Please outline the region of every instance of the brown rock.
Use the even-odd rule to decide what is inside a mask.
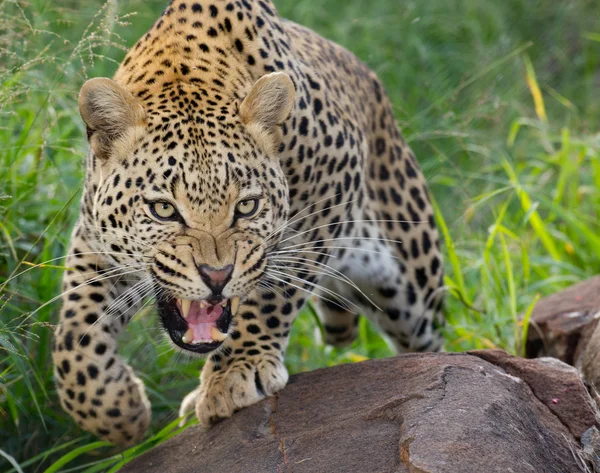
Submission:
[[[574,373],[538,360],[521,360],[496,351],[470,354],[416,354],[335,367],[293,376],[288,385],[279,395],[243,410],[205,433],[191,428],[132,462],[124,468],[123,472],[166,473],[222,472],[349,473],[491,473],[495,472],[534,473],[567,473],[583,471],[576,456],[579,446],[576,438],[585,427],[594,425],[595,420],[588,406],[589,399],[574,378]],[[552,409],[547,401],[550,393],[561,393],[564,404],[572,404],[565,410]],[[535,375],[536,366],[541,373],[540,378]]]
[[[595,390],[594,394],[597,398],[598,394],[597,391],[600,390],[600,325],[597,325],[597,319],[593,332],[590,328],[591,336],[584,338],[582,345],[582,354],[576,362],[576,365],[580,370],[583,377]],[[597,402],[600,408],[600,403]]]
[[[600,315],[600,275],[572,286],[565,290],[540,300],[534,309],[531,318],[526,347],[526,357],[531,358],[543,356],[552,356],[580,369],[583,378],[590,384],[600,389],[600,329],[598,322]]]
[[[514,357],[501,350],[481,350],[468,352],[501,368],[510,375],[521,378],[531,389],[536,398],[548,407],[551,412],[566,426],[574,437],[579,441],[584,432],[595,425],[595,412],[586,389],[582,382],[576,369],[553,358],[545,358],[530,360]]]

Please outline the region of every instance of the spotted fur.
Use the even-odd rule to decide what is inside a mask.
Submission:
[[[198,268],[232,266],[232,274],[219,296],[242,299],[241,307],[225,330],[228,336],[221,344],[202,347],[209,352],[199,387],[182,402],[181,415],[193,410],[205,426],[282,389],[288,377],[283,361],[292,321],[311,293],[317,295],[317,307],[329,344],[349,344],[356,335],[358,312],[371,318],[401,351],[439,350],[441,346],[442,264],[439,239],[425,181],[414,155],[399,132],[388,98],[377,76],[349,52],[307,29],[280,18],[270,0],[173,0],[148,33],[130,50],[113,79],[94,79],[85,84],[80,95],[80,111],[89,131],[90,151],[80,212],[67,257],[62,310],[53,353],[58,391],[62,405],[83,428],[118,445],[139,442],[150,422],[150,406],[142,383],[117,353],[117,337],[148,295],[156,299],[162,319],[175,345],[181,347],[180,319],[170,304],[175,298],[205,300],[215,296]],[[258,210],[249,218],[235,216],[237,203],[256,197]],[[156,202],[177,212],[171,220],[160,220],[152,209]]]

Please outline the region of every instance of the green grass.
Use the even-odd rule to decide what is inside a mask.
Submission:
[[[429,179],[445,241],[448,296],[447,350],[498,347],[520,354],[524,337],[519,314],[529,314],[537,298],[595,274],[600,264],[600,234],[597,214],[600,207],[600,100],[597,92],[600,85],[600,3],[584,0],[528,0],[376,1],[348,0],[278,0],[279,12],[350,48],[380,74],[388,89],[399,120]],[[180,399],[197,384],[199,362],[173,354],[164,341],[151,311],[138,318],[123,337],[122,350],[145,382],[154,408],[151,437],[144,444],[121,454],[81,431],[59,406],[53,384],[49,348],[58,303],[39,308],[59,292],[62,259],[76,212],[87,142],[76,104],[77,91],[87,77],[111,75],[127,49],[151,24],[165,4],[156,0],[103,3],[99,1],[0,0],[0,449],[0,471],[108,471],[177,432],[174,421]],[[390,348],[368,323],[362,321],[358,340],[347,350],[332,349],[319,342],[317,323],[308,309],[296,321],[287,360],[291,373],[374,357],[390,356]]]

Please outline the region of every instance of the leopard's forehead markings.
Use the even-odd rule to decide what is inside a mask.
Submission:
[[[147,123],[139,144],[130,160],[134,168],[139,165],[145,168],[153,191],[157,193],[170,193],[177,199],[184,199],[194,206],[204,202],[219,206],[232,195],[231,189],[239,190],[250,186],[255,186],[261,175],[262,166],[258,165],[258,157],[254,147],[247,135],[241,132],[236,110],[237,104],[224,101],[219,95],[203,94],[189,84],[179,82],[165,85],[156,95],[142,102],[147,114]],[[223,102],[217,106],[218,99]]]
[[[241,150],[239,146],[223,146],[219,143],[211,142],[202,138],[193,124],[176,121],[154,127],[150,127],[139,148],[130,159],[134,167],[140,166],[148,180],[149,190],[156,194],[172,195],[174,199],[196,206],[202,203],[208,203],[217,207],[234,198],[244,189],[261,187],[261,178],[264,178],[264,164],[260,163],[254,150]]]

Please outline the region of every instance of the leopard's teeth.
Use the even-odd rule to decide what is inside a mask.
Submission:
[[[217,327],[213,326],[212,328],[211,326],[211,336],[213,340],[221,342],[227,338],[227,334],[222,333]]]
[[[234,316],[237,312],[239,308],[240,304],[240,297],[236,296],[230,299],[230,301],[231,315]]]
[[[190,308],[192,303],[192,301],[187,299],[182,299],[180,300],[181,308],[181,313],[184,319],[188,317]]]
[[[209,307],[210,305],[207,301],[203,300],[200,300],[199,303],[201,308],[205,309]]]
[[[227,305],[228,301],[226,298],[225,300],[224,300],[219,304],[223,307],[225,307]]]
[[[182,338],[182,342],[188,344],[193,341],[193,331],[190,329],[188,329]]]

